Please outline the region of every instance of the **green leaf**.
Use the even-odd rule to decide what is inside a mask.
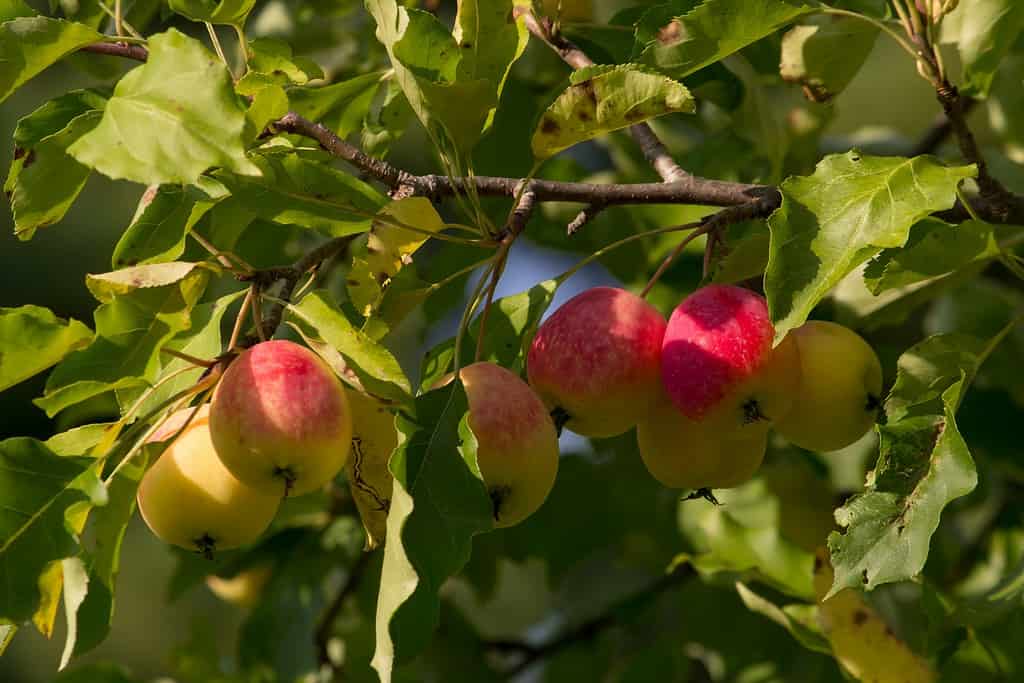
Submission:
[[[114,179],[126,179],[146,184],[184,183],[195,184],[202,173],[211,167],[223,167],[241,174],[258,175],[260,169],[246,158],[243,140],[245,125],[245,108],[233,89],[230,75],[222,63],[200,43],[174,29],[148,38],[150,54],[147,63],[132,70],[119,81],[97,127],[79,139],[67,151],[80,162]]]
[[[114,268],[162,262],[179,258],[184,251],[186,236],[200,219],[221,200],[228,196],[226,189],[215,180],[202,176],[198,186],[165,185],[148,187],[141,198],[133,221],[118,241],[112,256],[112,264]]]
[[[106,485],[108,500],[105,506],[96,508],[90,516],[91,540],[86,552],[87,566],[80,567],[86,576],[87,592],[79,603],[73,607],[65,600],[68,623],[68,634],[61,666],[65,667],[72,655],[78,656],[91,650],[106,638],[110,631],[115,605],[115,585],[119,567],[122,542],[136,507],[136,496],[139,484],[146,469],[146,459],[140,454],[120,470]],[[65,566],[65,593],[68,589],[67,560]]]
[[[0,391],[16,384],[57,363],[69,353],[87,344],[93,335],[87,326],[74,319],[65,320],[57,317],[49,310],[41,307],[27,305],[17,308],[0,308]]]
[[[879,30],[872,24],[857,18],[829,16],[817,18],[806,24],[794,27],[783,36],[780,69],[780,75],[787,81],[800,84],[808,98],[816,102],[826,102],[845,89],[866,61],[874,46]],[[842,45],[842,49],[836,49],[837,44]]]
[[[21,0],[0,0],[0,23],[5,22],[21,17],[30,17],[36,15],[35,11]],[[3,637],[0,637],[0,641],[2,641]],[[0,649],[1,654],[3,649]]]
[[[208,22],[218,24],[229,24],[240,26],[244,24],[247,16],[255,4],[255,0],[169,0],[170,9],[179,14],[197,22]]]
[[[168,262],[131,267],[99,275],[87,274],[86,285],[95,298],[102,303],[111,303],[116,297],[130,293],[138,289],[158,288],[180,282],[198,269],[208,268],[207,264],[188,262]]]
[[[0,512],[0,618],[18,624],[31,618],[40,600],[38,579],[50,562],[72,556],[78,551],[78,540],[65,518],[69,507],[80,501],[103,502],[103,492],[94,461],[90,459],[57,456],[38,441],[28,438],[13,438],[0,442],[0,496],[5,502]]]
[[[105,102],[103,98],[88,91],[75,91],[48,103],[20,122],[15,134],[15,153],[4,188],[11,202],[15,220],[15,232],[21,240],[31,239],[36,229],[55,223],[62,219],[84,186],[91,170],[80,164],[67,154],[67,148],[99,123]]]
[[[789,178],[781,186],[782,206],[768,219],[772,234],[768,267],[765,276],[765,289],[778,340],[805,321],[814,307],[848,273],[884,248],[900,247],[906,242],[911,226],[933,212],[949,208],[954,204],[958,183],[976,173],[975,166],[947,167],[926,156],[909,159],[890,157],[869,157],[852,150],[845,154],[828,156],[818,164],[813,175]]]
[[[890,424],[910,417],[941,414],[943,410],[942,396],[965,377],[972,377],[976,374],[985,350],[985,344],[979,339],[965,334],[952,333],[934,335],[918,343],[901,355],[897,364],[897,378],[885,402],[885,413]]]
[[[736,582],[735,587],[745,606],[752,611],[765,617],[786,629],[800,644],[809,650],[831,655],[832,647],[817,622],[816,609],[810,605],[800,604],[790,604],[781,608],[767,599],[756,593],[741,582]]]
[[[560,283],[556,280],[544,280],[526,291],[494,301],[485,330],[485,337],[481,350],[480,360],[492,361],[519,374],[525,367],[526,354],[543,316],[552,302],[556,290]],[[462,343],[466,352],[475,351],[482,316],[477,316],[468,331],[467,340]],[[463,364],[473,362],[468,354]]]
[[[623,65],[616,67],[593,67],[574,72],[571,84],[542,115],[531,141],[532,152],[539,159],[546,158],[566,148],[588,139],[672,112],[695,112],[694,100],[685,86],[667,77],[642,71],[636,65]]]
[[[287,42],[273,38],[260,38],[249,42],[248,78],[251,74],[263,74],[269,76],[279,85],[295,84],[302,85],[311,80],[323,78],[324,74],[318,65],[307,58],[293,56],[292,48]]]
[[[642,61],[675,78],[681,78],[721,59],[771,34],[802,16],[814,12],[818,7],[796,0],[706,0],[694,8],[662,25],[655,38],[646,44],[641,55]]]
[[[52,436],[44,442],[45,446],[58,455],[65,456],[71,456],[87,454],[101,441],[106,431],[113,423],[92,423],[70,429]]]
[[[293,88],[287,92],[292,110],[308,119],[324,123],[340,137],[345,138],[360,128],[370,108],[375,95],[382,86],[384,72],[375,71],[333,84],[317,87],[307,87]]]
[[[390,467],[395,479],[387,526],[387,536],[377,609],[376,644],[373,665],[384,683],[390,683],[394,665],[406,662],[425,648],[438,623],[439,601],[438,592],[443,582],[462,568],[469,559],[473,536],[491,529],[493,523],[491,501],[476,464],[476,441],[465,422],[467,403],[461,381],[456,380],[448,387],[417,397],[409,410],[400,412],[396,420],[400,435],[400,444],[392,457]]]
[[[1014,0],[975,0],[971,2],[964,2],[942,22],[943,40],[957,43],[962,63],[962,76],[959,84],[962,93],[971,97],[986,98],[1000,64],[1024,30],[1024,5]]]
[[[22,17],[0,24],[0,63],[3,67],[0,71],[0,103],[24,83],[66,55],[86,45],[102,39],[102,35],[86,25],[45,17]]]
[[[66,357],[49,376],[43,397],[34,401],[51,416],[66,408],[109,391],[142,385],[155,380],[160,368],[159,349],[177,333],[190,327],[190,311],[204,291],[209,271],[204,268],[194,268],[181,280],[166,286],[135,289],[100,306],[95,312],[96,337],[90,346]]]
[[[262,171],[261,178],[248,177],[219,172],[216,176],[248,210],[267,220],[321,231],[333,237],[362,232],[368,229],[373,215],[388,202],[387,198],[369,185],[352,176],[324,164],[304,159],[293,154],[254,157],[254,162]]]
[[[952,225],[934,218],[928,218],[914,225],[911,229],[905,247],[882,250],[864,269],[864,280],[869,290],[876,295],[888,290],[931,279],[960,269],[977,261],[995,258],[999,255],[1000,250],[996,241],[992,225],[978,221],[967,221],[959,225]]]
[[[508,67],[521,51],[522,37],[521,20],[511,21],[513,0],[498,0],[479,12],[475,2],[460,2],[461,19],[456,32],[462,39],[461,45],[432,13],[403,7],[394,0],[368,0],[366,4],[377,25],[377,37],[387,50],[398,82],[413,110],[433,139],[444,147],[452,146],[465,158],[486,126],[498,101],[504,80]],[[472,17],[474,26],[465,25]]]
[[[522,54],[528,42],[529,34],[524,23],[513,18],[513,6],[531,6],[527,0],[459,0],[453,37],[461,51],[461,58],[457,67],[457,81],[483,80],[495,86],[495,101],[499,100],[512,65]],[[484,127],[484,131],[490,126],[494,113],[493,108]]]
[[[241,290],[221,297],[214,301],[198,305],[192,310],[190,327],[167,342],[162,348],[178,351],[200,359],[212,359],[224,352],[221,331],[223,318],[228,309],[245,293]],[[185,390],[199,380],[206,368],[195,366],[185,359],[162,356],[163,363],[157,379],[163,380],[173,373],[181,372],[172,379],[165,380],[158,388],[154,389],[136,410],[137,414],[145,415],[179,392]],[[117,399],[123,410],[137,401],[146,388],[137,386],[117,391]],[[192,369],[182,372],[186,368]]]
[[[306,295],[296,304],[290,304],[287,309],[288,316],[309,326],[329,345],[339,352],[368,392],[373,395],[398,401],[407,400],[412,393],[410,384],[398,363],[388,350],[354,327],[340,310],[332,304],[330,294],[323,290],[316,290]]]
[[[680,527],[700,553],[680,558],[691,563],[701,574],[713,576],[724,572],[732,578],[750,575],[784,593],[798,598],[809,599],[813,597],[812,572],[813,556],[783,538],[774,522],[777,516],[775,499],[769,497],[765,482],[755,480],[741,487],[720,492],[723,505],[717,506],[702,500],[680,502]]]
[[[353,266],[345,279],[350,300],[360,314],[365,317],[372,315],[378,306],[390,282],[404,266],[412,263],[412,256],[428,239],[430,235],[404,229],[392,223],[375,220],[365,240],[361,241],[352,251]],[[409,197],[391,203],[380,212],[381,218],[392,218],[403,224],[413,226],[428,233],[436,233],[445,229],[445,224],[429,199],[422,197]]]
[[[844,588],[859,586],[869,590],[880,584],[911,579],[920,573],[927,559],[931,536],[937,529],[943,509],[952,501],[971,492],[977,484],[976,466],[955,422],[955,412],[966,389],[988,351],[1004,337],[1009,327],[984,346],[980,341],[961,335],[937,335],[917,344],[900,357],[897,381],[885,404],[890,423],[879,427],[881,453],[865,490],[836,511],[836,519],[847,531],[831,533],[828,543],[836,575],[829,596]]]

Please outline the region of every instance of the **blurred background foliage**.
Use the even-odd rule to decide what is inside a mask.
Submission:
[[[794,548],[799,565],[831,529],[831,508],[861,485],[874,456],[874,437],[824,458],[773,444],[767,465],[753,482],[724,496],[721,509],[701,500],[681,503],[643,470],[632,435],[592,443],[567,434],[558,484],[542,511],[518,527],[477,538],[469,567],[445,587],[441,626],[427,654],[400,674],[403,681],[501,681],[496,671],[521,671],[521,680],[808,682],[843,680],[832,659],[804,649],[786,630],[744,606],[733,572],[703,581],[659,579],[677,554],[739,547],[729,529],[759,529]],[[316,668],[316,650],[309,638],[329,597],[355,573],[360,578],[336,625],[346,681],[369,681],[379,552],[360,562],[362,531],[352,515],[342,515],[325,533],[284,523],[270,542],[254,552],[227,553],[214,566],[170,549],[133,522],[124,547],[117,610],[110,638],[61,679],[88,681],[98,674],[73,669],[114,660],[140,681],[166,676],[184,682],[292,680]],[[822,154],[857,147],[875,154],[905,154],[939,114],[933,93],[891,41],[880,40],[851,86],[828,104],[814,104],[778,76],[779,38],[772,35],[726,60],[727,78],[692,87],[705,99],[698,117],[669,116],[653,124],[688,171],[712,177],[774,184],[792,173],[809,173]],[[994,354],[962,408],[959,424],[979,465],[981,486],[944,516],[922,584],[889,586],[872,593],[871,600],[912,644],[934,652],[964,636],[947,628],[944,606],[921,612],[933,584],[968,600],[987,594],[1024,555],[1021,495],[1024,479],[1018,426],[1024,417],[1019,376],[1024,334],[1018,333]],[[42,230],[28,243],[16,240],[9,211],[0,216],[0,306],[37,304],[91,324],[95,303],[83,285],[84,275],[110,270],[109,255],[135,210],[141,188],[95,174],[63,222]],[[989,336],[1021,308],[1021,295],[997,266],[983,278],[895,316],[895,324],[874,325],[860,291],[843,286],[821,315],[842,320],[863,332],[878,351],[891,383],[897,356],[926,333],[953,330]],[[328,80],[337,82],[384,66],[385,55],[372,38],[372,21],[355,0],[258,1],[247,28],[249,37],[279,36],[322,65]],[[564,230],[579,206],[545,205],[515,248],[497,296],[515,294],[568,268],[586,253],[630,233],[699,218],[701,207],[613,207],[568,240]],[[567,69],[551,52],[534,40],[511,74],[493,128],[475,151],[478,174],[523,176],[532,164],[528,142],[533,120],[565,82]],[[996,173],[1016,192],[1024,192],[1024,131],[1019,120],[1024,49],[1000,73],[991,98],[974,109],[970,120]],[[989,651],[966,647],[944,666],[944,681],[995,680],[1024,675],[1024,626],[1018,598],[1015,610],[979,609],[972,623]],[[46,72],[0,106],[0,138],[9,140],[18,119],[69,88],[103,86],[132,63],[80,54]],[[545,164],[541,177],[629,182],[657,179],[627,135],[620,132],[576,148]],[[31,435],[41,437],[117,411],[101,399],[51,421],[30,400],[42,393],[43,376],[0,395],[0,436]],[[623,248],[572,278],[554,304],[594,284],[642,285],[678,236],[667,235]],[[423,351],[453,334],[460,297],[435,297],[386,339],[414,381]],[[438,170],[428,139],[409,115],[396,108],[391,121],[361,139],[400,166],[419,173]],[[0,680],[11,683],[51,681],[63,640],[60,622],[52,641],[23,628],[0,663]],[[228,574],[271,558],[274,570],[259,602],[246,608],[224,603],[210,593],[201,578],[212,569]],[[629,0],[594,0],[591,20],[564,26],[599,61],[621,49],[623,28],[606,27]],[[269,237],[241,243],[240,252],[257,267],[288,262],[312,243],[308,234],[279,227]],[[659,283],[651,300],[666,313],[699,281],[702,246],[698,241]],[[126,2],[131,20],[149,33],[170,25],[206,41],[196,25],[172,18],[156,0]],[[444,246],[417,260],[424,271],[465,257]],[[542,657],[516,644],[543,643],[566,632],[575,636]],[[768,581],[756,590],[776,605],[793,599]],[[284,519],[299,519],[323,500],[296,502]],[[455,2],[434,3],[429,8],[451,21]],[[497,200],[484,204],[499,222],[508,205]],[[572,630],[603,613],[613,617],[579,633]],[[82,11],[76,0],[59,0],[64,12]],[[0,168],[10,164],[12,147],[0,148]],[[735,226],[736,237],[752,232],[751,226]]]

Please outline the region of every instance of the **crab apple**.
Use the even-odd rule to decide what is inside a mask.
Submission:
[[[217,453],[226,467],[244,483],[267,492],[298,495],[318,489],[332,479],[345,464],[351,446],[352,426],[351,412],[341,382],[328,365],[309,349],[289,341],[275,340],[256,344],[236,358],[225,371],[215,391],[210,412],[210,430]]]
[[[776,423],[776,430],[792,443],[806,449],[820,452],[837,450],[853,443],[863,436],[875,422],[882,390],[882,371],[879,359],[869,344],[852,330],[838,324],[824,321],[809,321],[789,334],[798,346],[803,379],[791,411]]]
[[[666,324],[662,315],[643,299],[622,289],[607,287],[597,287],[585,291],[568,301],[542,324],[534,338],[527,357],[527,371],[529,382],[548,408],[563,411],[567,418],[566,427],[579,434],[594,437],[608,437],[620,434],[633,427],[649,410],[660,394],[660,366],[661,346]]]
[[[156,536],[168,543],[210,556],[216,550],[230,549],[253,542],[266,530],[275,515],[280,499],[279,495],[268,494],[248,486],[236,479],[224,466],[216,455],[209,431],[209,406],[203,406],[185,427],[193,408],[180,411],[169,418],[170,428],[158,429],[149,441],[163,441],[184,429],[144,475],[137,494],[138,505],[143,519]]]
[[[481,475],[492,499],[496,527],[507,527],[517,524],[539,508],[553,487],[557,472],[559,455],[556,431],[547,409],[533,390],[515,374],[491,362],[478,362],[461,369],[460,374],[468,401],[468,423],[477,441],[477,461]]]
[[[747,434],[766,433],[771,424],[789,411],[800,384],[800,365],[797,347],[788,338],[773,350],[774,330],[764,298],[750,290],[730,285],[709,285],[691,294],[674,311],[668,323],[662,347],[662,377],[664,389],[673,404],[691,421],[714,424],[716,430]]]
[[[681,413],[668,399],[657,405],[647,419],[637,425],[638,448],[643,462],[652,476],[666,486],[674,488],[730,488],[743,483],[752,477],[762,462],[766,449],[766,433],[758,431],[749,434],[724,432],[713,423],[693,421]]]

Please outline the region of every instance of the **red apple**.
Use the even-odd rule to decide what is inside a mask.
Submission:
[[[332,479],[344,465],[350,449],[352,433],[351,413],[341,382],[329,366],[310,350],[292,342],[275,340],[258,344],[242,353],[224,372],[213,397],[210,415],[210,432],[218,455],[224,464],[238,479],[255,488],[284,495],[306,493],[319,488]]]
[[[549,409],[565,412],[567,429],[586,436],[607,437],[623,433],[637,424],[647,413],[660,394],[660,365],[661,347],[666,326],[663,316],[643,299],[622,289],[598,286],[579,294],[560,307],[539,329],[533,340],[527,359],[528,380]]]

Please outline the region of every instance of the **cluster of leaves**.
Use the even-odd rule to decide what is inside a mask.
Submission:
[[[459,1],[452,22],[392,0],[351,3],[169,0],[116,4],[117,20],[104,2],[59,3],[60,17],[43,16],[19,0],[0,3],[0,101],[59,60],[89,71],[101,85],[57,96],[19,119],[5,189],[21,241],[62,220],[93,172],[146,187],[111,256],[112,271],[85,279],[98,304],[92,327],[37,306],[0,309],[0,390],[50,369],[37,407],[71,427],[46,441],[16,436],[0,443],[0,649],[28,622],[49,637],[62,599],[68,627],[61,667],[106,639],[113,618],[122,539],[134,511],[138,481],[160,448],[139,445],[149,426],[192,394],[204,371],[186,358],[215,359],[226,350],[235,319],[283,305],[282,332],[305,339],[350,386],[395,405],[401,441],[389,464],[394,480],[384,550],[361,560],[362,532],[352,509],[325,495],[289,502],[260,546],[208,561],[183,555],[172,588],[177,595],[211,572],[228,576],[271,559],[275,575],[242,628],[237,667],[226,673],[200,639],[183,647],[174,664],[182,680],[292,680],[326,665],[355,680],[496,679],[505,671],[543,663],[544,678],[685,679],[697,671],[717,680],[839,680],[829,644],[817,621],[809,551],[790,519],[804,492],[780,487],[771,467],[797,464],[826,499],[813,513],[828,519],[837,493],[844,495],[829,542],[837,590],[866,588],[901,637],[955,680],[1024,672],[1021,655],[1022,521],[1013,499],[1022,482],[1012,426],[1024,407],[1016,377],[1024,342],[1018,330],[1021,229],[945,215],[979,171],[961,159],[870,155],[823,138],[838,97],[868,61],[889,11],[882,1],[680,0],[624,8],[607,23],[561,26],[599,65],[571,72],[526,29],[527,0]],[[813,315],[833,317],[871,336],[893,375],[871,475],[835,463],[876,452],[872,439],[828,460],[773,443],[770,467],[715,508],[659,488],[640,466],[632,437],[598,442],[564,456],[556,488],[538,514],[514,529],[490,534],[489,504],[474,468],[461,388],[430,389],[443,374],[478,357],[520,372],[533,330],[575,268],[473,314],[490,276],[502,273],[508,201],[478,197],[471,186],[448,203],[402,194],[337,163],[325,148],[274,127],[289,111],[319,122],[375,157],[425,164],[401,149],[403,134],[433,147],[442,174],[631,183],[654,178],[623,129],[656,118],[688,172],[727,180],[777,184],[782,204],[769,218],[731,226],[710,278],[727,283],[762,279],[779,338]],[[677,239],[664,229],[709,213],[705,206],[607,207],[576,236],[566,239],[567,209],[547,203],[535,213],[523,238],[598,260],[627,287],[645,283]],[[996,112],[1019,105],[1023,47],[1024,11],[1014,0],[977,0],[944,18],[941,39],[959,51],[964,89]],[[253,271],[286,263],[296,252],[337,237],[352,241],[336,269],[270,292]],[[481,272],[458,333],[428,350],[414,379],[401,346],[408,329],[434,329],[458,303],[473,270]],[[701,281],[700,254],[687,252],[650,293],[666,311]],[[349,598],[327,630],[344,643],[344,657],[317,662],[313,639],[340,569]],[[143,65],[78,52],[88,46],[131,44],[147,50]],[[1008,169],[1024,143],[1018,124],[1008,118],[999,125]],[[130,681],[114,668],[63,673],[62,680]],[[239,54],[223,59],[215,25],[235,28]],[[692,567],[700,581],[656,578],[681,566]],[[604,160],[602,174],[587,170],[596,155]],[[117,413],[82,421],[111,405]],[[121,41],[111,31],[147,35]]]

